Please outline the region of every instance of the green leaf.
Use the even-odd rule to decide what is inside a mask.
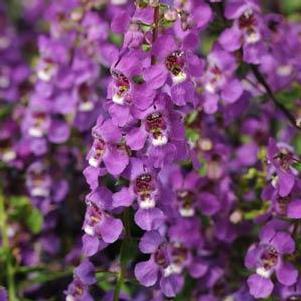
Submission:
[[[199,174],[202,176],[206,176],[207,172],[207,167],[205,163],[202,163],[202,165],[200,169],[199,170]]]
[[[284,105],[289,109],[294,109],[295,104],[296,100],[300,98],[301,92],[301,86],[297,84],[294,84],[292,88],[290,90],[288,89],[279,93],[277,93],[276,97],[279,102]]]
[[[142,44],[142,50],[146,52],[150,51],[151,47],[149,44],[144,44],[146,43]]]
[[[121,35],[113,33],[112,31],[109,35],[109,41],[119,47],[122,45],[123,39]]]
[[[142,76],[140,75],[134,75],[132,78],[133,82],[135,82],[137,84],[143,84],[145,82]]]
[[[150,1],[146,0],[136,0],[135,3],[140,9],[145,8],[147,7],[149,3],[148,2]]]
[[[164,27],[165,28],[169,28],[173,26],[175,22],[176,21],[171,21],[164,19],[163,18],[160,22],[160,26]]]
[[[199,112],[196,110],[193,111],[189,114],[187,115],[186,120],[185,120],[188,125],[189,125],[196,121],[198,117]]]
[[[19,208],[21,207],[30,205],[30,201],[28,197],[26,196],[11,196],[10,199],[11,205],[15,208]]]
[[[299,0],[287,0],[285,1],[281,1],[281,5],[283,9],[286,13],[293,13],[297,10],[300,10],[301,8],[301,1]]]
[[[301,136],[298,136],[295,140],[294,142],[295,148],[297,155],[299,155],[300,157],[301,153]]]
[[[262,208],[258,209],[255,209],[244,213],[244,219],[249,220],[253,220],[253,219],[258,217],[264,214],[268,211],[270,204],[267,202],[262,202]]]
[[[97,272],[96,275],[97,283],[100,288],[105,291],[108,291],[113,289],[114,288],[114,284],[113,284],[115,277],[116,279],[116,275],[115,273],[107,272]]]
[[[35,234],[38,234],[41,230],[43,222],[43,217],[39,210],[35,208],[32,208],[32,209],[29,214],[29,215],[26,219],[26,223],[31,232]]]
[[[194,142],[198,141],[200,136],[199,137],[199,132],[193,129],[189,128],[187,128],[186,131],[186,136],[188,139],[189,140],[192,142]]]

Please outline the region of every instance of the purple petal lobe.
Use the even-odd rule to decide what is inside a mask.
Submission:
[[[115,193],[113,196],[113,201],[112,206],[115,208],[122,206],[126,207],[130,206],[133,202],[134,200],[134,196],[128,188],[124,187],[120,190],[121,191]]]
[[[106,153],[103,158],[104,163],[109,173],[113,174],[114,175],[118,175],[122,173],[128,164],[129,162],[129,158],[125,151],[116,149],[115,147],[111,147]]]
[[[88,285],[89,285],[93,284],[96,281],[94,273],[95,269],[93,265],[90,261],[86,259],[75,269],[75,274],[80,278],[82,282]]]
[[[162,238],[158,231],[150,231],[148,232],[146,232],[141,239],[139,245],[139,249],[144,253],[151,253],[155,252],[155,251],[161,243],[162,242]]]
[[[113,218],[109,216],[104,218],[106,219],[105,220],[99,224],[99,231],[103,240],[107,243],[112,243],[116,241],[119,237],[122,231],[123,227],[122,222],[118,219]]]
[[[298,272],[296,268],[290,263],[281,263],[279,268],[276,271],[276,275],[279,282],[284,285],[288,286],[292,285],[297,282]]]
[[[273,290],[274,286],[271,280],[267,278],[262,277],[256,274],[253,274],[248,278],[247,283],[249,287],[250,293],[252,295],[256,298],[266,298],[271,295],[271,294]]]
[[[135,217],[135,221],[138,226],[142,229],[148,231],[158,229],[158,228],[162,223],[164,219],[164,215],[162,211],[160,209],[156,208],[152,208],[148,209],[140,209],[136,212]]]
[[[85,234],[82,239],[83,249],[83,253],[84,255],[89,257],[92,256],[97,253],[99,245],[99,241],[97,237],[92,236]]]
[[[273,239],[272,238],[271,244],[273,244],[281,254],[290,254],[294,252],[295,248],[295,243],[292,237],[288,233],[284,232],[277,232]]]
[[[149,261],[141,262],[137,264],[136,264],[134,272],[137,279],[141,284],[148,287],[153,285],[156,283],[158,275],[158,268],[154,261],[150,259]]]
[[[238,100],[238,98],[242,95],[243,91],[243,88],[241,83],[238,79],[234,79],[230,81],[223,87],[221,95],[223,100],[227,103],[232,103]]]
[[[169,297],[173,297],[182,289],[184,282],[183,277],[179,275],[171,275],[168,277],[162,277],[160,282],[160,286],[165,296]]]
[[[295,201],[291,201],[288,205],[287,212],[287,216],[291,218],[301,218],[301,200],[293,200]]]

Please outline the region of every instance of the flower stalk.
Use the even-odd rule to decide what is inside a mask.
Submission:
[[[158,4],[154,9],[154,19],[152,35],[152,42],[153,44],[156,40],[158,36],[159,27],[160,11],[160,7]],[[152,56],[151,59],[151,63],[154,64],[155,64],[156,60],[155,56]]]
[[[280,103],[278,101],[270,87],[259,70],[257,66],[252,64],[251,67],[251,69],[254,75],[258,81],[265,89],[267,94],[270,98],[274,104],[286,117],[289,120],[293,127],[297,128],[297,129],[301,130],[301,128],[296,119],[290,111],[284,106]]]
[[[8,291],[9,300],[12,301],[17,300],[16,295],[15,282],[14,277],[14,273],[15,273],[12,261],[12,257],[7,232],[8,234],[7,223],[7,216],[5,210],[5,199],[3,194],[1,190],[0,191],[0,223],[2,242],[2,247],[6,256],[6,276]]]
[[[126,270],[127,261],[126,254],[126,249],[128,246],[130,238],[131,240],[130,229],[130,222],[129,211],[128,209],[124,211],[123,215],[123,219],[125,230],[125,236],[122,242],[120,250],[120,270],[117,277],[117,280],[114,292],[114,301],[118,301],[122,286],[125,280]]]

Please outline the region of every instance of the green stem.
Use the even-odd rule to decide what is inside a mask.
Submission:
[[[290,122],[292,126],[300,130],[301,128],[293,114],[282,104],[277,100],[272,90],[262,74],[261,73],[256,65],[251,64],[250,67],[254,75],[258,82],[262,84],[265,89],[267,94],[270,98],[274,104],[276,108],[278,108]]]
[[[125,256],[126,250],[128,243],[129,238],[130,240],[130,226],[129,211],[130,210],[126,209],[123,214],[123,219],[125,230],[125,237],[123,241],[122,242],[120,252],[120,270],[117,277],[117,280],[114,292],[114,296],[113,301],[118,301],[119,299],[120,292],[123,284],[125,280],[126,270],[126,266],[127,264]]]
[[[14,269],[12,261],[12,256],[9,243],[7,227],[7,217],[5,209],[4,196],[1,190],[0,191],[0,224],[2,240],[2,247],[7,257],[6,258],[6,277],[7,281],[8,291],[9,301],[13,301],[17,300],[16,295],[15,285],[14,278]]]
[[[153,27],[152,38],[152,42],[153,44],[156,40],[158,35],[159,25],[160,11],[160,7],[158,4],[158,6],[154,8],[154,18]],[[151,60],[152,65],[155,64],[156,60],[157,59],[153,56],[152,55]]]

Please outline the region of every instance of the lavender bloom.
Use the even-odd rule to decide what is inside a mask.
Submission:
[[[88,256],[92,256],[100,249],[104,248],[108,244],[115,242],[119,237],[123,229],[122,223],[119,219],[112,217],[109,211],[111,210],[112,196],[108,190],[104,188],[99,188],[88,195],[87,200],[87,205],[88,205],[83,226],[83,230],[84,230],[86,234],[83,238],[83,248]]]
[[[161,72],[160,76],[167,79],[167,75],[170,75],[172,82],[171,94],[172,100],[176,105],[183,106],[188,102],[193,103],[195,96],[193,93],[192,77],[198,77],[202,74],[204,62],[198,58],[188,49],[180,49],[177,45],[173,37],[169,35],[165,36],[161,36],[156,42],[153,47],[153,54],[158,60],[157,68],[160,68]]]
[[[249,290],[252,295],[257,298],[264,298],[269,296],[273,292],[274,285],[270,277],[275,272],[278,281],[284,285],[293,285],[297,280],[298,272],[292,264],[284,260],[283,255],[288,254],[292,254],[295,250],[295,243],[289,233],[282,231],[275,231],[274,229],[267,227],[261,233],[259,243],[250,247],[246,256],[245,263],[249,269],[256,269],[256,274],[251,275],[248,279]]]
[[[91,295],[89,294],[88,289],[88,285],[94,284],[96,280],[94,274],[94,267],[90,261],[86,260],[85,260],[75,269],[75,273],[73,281],[68,287],[67,291],[65,291],[67,301],[92,301],[93,299]]]
[[[296,300],[300,299],[301,295],[301,286],[300,277],[297,282],[294,285],[290,286],[282,286],[280,289],[280,295],[282,299],[290,301]]]
[[[225,103],[230,104],[236,102],[243,93],[243,88],[241,83],[238,79],[233,76],[236,68],[236,64],[233,56],[230,54],[220,49],[216,48],[208,55],[207,64],[206,70],[203,76],[203,80],[205,88],[205,99],[204,108],[206,112],[210,114],[216,112],[218,108],[218,103],[220,97]]]
[[[29,167],[27,171],[28,175],[27,180],[27,187],[31,196],[36,197],[45,197],[45,198],[50,196],[51,183],[51,179],[44,164],[41,162],[35,162]]]
[[[141,150],[145,145],[148,140],[146,153],[148,154],[150,161],[153,161],[154,168],[161,167],[177,159],[184,159],[187,154],[187,146],[185,140],[184,128],[181,123],[182,118],[180,113],[172,109],[170,98],[166,95],[163,94],[158,96],[155,100],[153,105],[143,112],[135,111],[135,116],[142,120],[141,127],[130,130],[126,136],[126,142],[129,147],[134,150]]]
[[[150,106],[155,96],[155,90],[161,87],[164,83],[164,79],[160,74],[161,71],[158,68],[150,66],[144,53],[136,50],[132,50],[122,56],[116,63],[112,69],[111,72],[113,79],[108,88],[108,98],[112,100],[115,104],[111,109],[112,112],[119,109],[124,111],[123,105],[128,104],[128,105],[132,104],[140,110],[144,110]],[[117,106],[121,106],[121,108]]]
[[[226,50],[231,52],[237,50],[243,45],[243,54],[245,62],[259,64],[259,58],[265,54],[264,44],[262,40],[263,22],[260,12],[259,4],[255,1],[242,1],[238,2],[234,1],[229,1],[226,6],[225,13],[226,18],[234,20],[233,26],[229,29],[227,29],[220,35],[219,41],[224,48]]]
[[[3,301],[7,301],[8,299],[6,289],[4,287],[0,287],[0,300]]]
[[[199,180],[199,176],[196,172],[191,172],[184,176],[181,172],[177,167],[174,166],[170,168],[163,170],[160,175],[161,176],[163,185],[168,187],[170,185],[172,189],[172,196],[169,197],[166,203],[168,202],[167,206],[177,209],[178,213],[183,217],[190,217],[195,216],[198,207],[197,196],[198,191],[196,190]]]
[[[283,145],[283,147],[279,145],[279,148],[274,140],[270,139],[268,149],[268,159],[273,171],[275,171],[277,176],[272,183],[274,187],[278,190],[280,196],[283,197],[287,196],[291,191],[294,185],[295,181],[295,172],[291,165],[297,161],[290,149]]]
[[[138,263],[135,267],[135,275],[139,282],[145,286],[152,286],[158,281],[158,277],[160,277],[160,286],[164,294],[168,297],[174,297],[181,289],[183,285],[183,278],[180,274],[182,270],[182,266],[177,264],[174,260],[174,256],[172,253],[173,247],[163,242],[162,238],[158,232],[152,231],[146,233],[141,240],[139,247],[142,252],[147,254],[151,254],[151,258],[147,261]]]
[[[109,172],[115,175],[120,174],[126,167],[129,161],[127,151],[124,144],[122,144],[121,138],[122,138],[120,130],[113,124],[111,120],[103,120],[103,118],[99,118],[95,127],[93,128],[92,133],[94,137],[94,141],[91,149],[87,156],[89,163],[92,167],[98,168],[103,163]]]
[[[130,175],[131,183],[129,187],[124,187],[118,192],[113,195],[113,201],[112,206],[116,208],[122,206],[126,207],[131,205],[136,198],[139,207],[135,214],[135,221],[138,226],[145,230],[149,231],[157,228],[164,222],[164,215],[161,209],[157,208],[157,204],[160,199],[160,187],[156,178],[155,172],[147,167],[141,160],[136,159],[131,161],[131,173]]]

